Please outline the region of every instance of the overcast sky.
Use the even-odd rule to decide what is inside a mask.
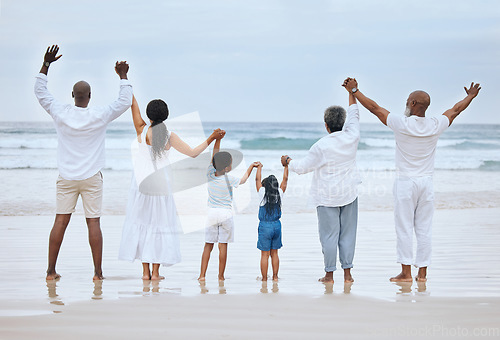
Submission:
[[[403,112],[407,96],[414,89],[426,90],[431,96],[430,115],[440,114],[466,95],[462,87],[473,81],[482,83],[482,92],[457,123],[500,123],[500,114],[497,103],[500,86],[500,1],[423,0],[415,1],[394,0],[390,1],[263,0],[244,1],[216,0],[135,1],[1,0],[0,5],[0,53],[2,82],[0,120],[33,121],[50,120],[33,95],[34,77],[40,69],[47,45],[59,43],[63,57],[49,68],[49,89],[61,101],[71,102],[71,87],[77,80],[87,80],[92,86],[92,105],[104,105],[117,97],[119,81],[113,67],[116,60],[127,60],[130,65],[129,76],[142,109],[150,99],[161,98],[168,103],[173,117],[198,110],[204,121],[319,121],[326,106],[334,104],[347,106],[347,93],[340,85],[346,76],[356,76],[361,91],[392,112]],[[377,122],[365,109],[361,117],[364,122]],[[119,120],[131,120],[128,111]]]

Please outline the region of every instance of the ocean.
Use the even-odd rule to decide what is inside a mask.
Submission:
[[[437,209],[454,209],[500,207],[500,125],[464,125],[454,124],[440,137],[436,157],[434,183]],[[2,179],[2,193],[0,197],[0,215],[52,215],[55,211],[55,183],[57,176],[57,136],[52,122],[1,122],[0,127],[0,175]],[[280,181],[283,169],[280,162],[281,155],[287,154],[296,159],[305,156],[311,145],[327,133],[322,122],[315,123],[213,122],[202,123],[197,114],[190,114],[168,120],[168,129],[176,133],[191,146],[197,145],[216,128],[226,129],[227,133],[222,142],[222,148],[226,148],[243,157],[234,157],[242,164],[234,167],[233,176],[241,176],[250,162],[259,161],[263,163],[263,177],[274,174]],[[395,174],[394,167],[395,144],[392,131],[381,124],[361,124],[361,139],[356,160],[363,182],[359,188],[359,206],[361,211],[388,211],[393,209],[392,183]],[[103,213],[107,215],[124,215],[132,176],[131,143],[135,137],[135,131],[131,122],[114,122],[108,126],[106,144],[106,166],[103,170],[104,180],[104,192]],[[177,210],[180,215],[203,215],[206,211],[207,193],[204,183],[206,169],[210,156],[209,150],[193,160],[173,150],[168,156],[175,171],[173,178]],[[283,205],[283,213],[314,212],[314,207],[308,206],[308,195],[312,174],[300,175],[291,173]],[[235,191],[235,206],[238,213],[255,214],[259,204],[252,175],[248,182]],[[75,214],[82,214],[80,201]]]
[[[247,162],[261,161],[267,169],[282,169],[279,160],[281,155],[285,153],[296,159],[304,156],[309,148],[320,138],[326,135],[323,123],[258,123],[211,122],[202,124],[205,135],[209,135],[212,130],[219,127],[227,131],[221,147],[241,151]],[[500,171],[500,125],[466,125],[454,124],[440,137],[436,159],[436,170],[465,170]],[[0,169],[57,169],[56,159],[57,137],[52,122],[0,122]],[[358,166],[361,171],[381,171],[394,169],[394,154],[395,144],[392,131],[381,124],[361,124],[361,139],[359,145],[357,159]],[[135,136],[132,123],[116,122],[109,125],[107,132],[106,147],[106,170],[117,171],[130,171],[132,167],[130,156],[130,145]],[[201,138],[194,135],[199,130],[187,128],[180,130],[172,130],[187,141]]]

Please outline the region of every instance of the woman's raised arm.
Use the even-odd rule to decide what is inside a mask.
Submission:
[[[215,140],[217,136],[221,135],[224,132],[220,129],[217,129],[207,138],[208,139],[196,147],[192,148],[179,137],[178,135],[173,132],[171,132],[169,141],[171,146],[175,149],[181,153],[193,158],[197,157],[203,151]]]
[[[144,127],[146,126],[146,122],[142,119],[139,107],[137,102],[135,96],[133,96],[131,108],[133,121],[136,131],[137,135],[140,135],[143,131]]]

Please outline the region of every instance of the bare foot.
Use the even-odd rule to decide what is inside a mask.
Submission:
[[[205,277],[200,276],[197,280],[201,282],[205,282]]]
[[[266,276],[264,277],[262,277],[261,281],[266,282],[264,281],[268,281],[268,277]]]
[[[157,281],[165,279],[165,277],[163,276],[156,275],[152,275],[151,278],[152,281],[156,281],[155,280]]]
[[[279,281],[279,279],[277,275],[273,275],[273,281],[275,282]]]
[[[218,277],[219,282],[220,281],[225,281],[225,280],[224,276],[220,275]]]
[[[333,276],[333,271],[331,272],[326,272],[324,277],[320,278],[318,281],[324,283],[334,283]]]
[[[151,279],[150,275],[146,274],[145,273],[142,277],[142,280],[151,280]]]
[[[354,281],[350,272],[350,269],[345,269],[344,272],[344,282],[347,283],[353,283]]]
[[[427,267],[420,267],[418,273],[416,277],[416,281],[419,282],[426,282],[427,280],[426,276],[427,272]]]
[[[61,278],[61,275],[58,274],[54,272],[55,273],[47,273],[46,280],[48,281],[53,280],[57,280]]]
[[[411,275],[408,275],[401,273],[400,274],[394,277],[390,278],[390,281],[393,282],[412,282],[412,278]]]

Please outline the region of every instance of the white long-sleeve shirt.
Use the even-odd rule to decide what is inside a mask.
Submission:
[[[349,106],[345,123],[341,131],[333,132],[317,141],[310,149],[306,157],[300,160],[291,160],[289,164],[289,170],[301,174],[314,171],[310,192],[310,203],[316,207],[320,206],[335,207],[344,206],[351,203],[357,198],[358,192],[357,187],[361,182],[358,170],[356,164],[356,154],[360,137],[359,114],[358,105],[354,104]]]
[[[41,73],[36,76],[34,89],[36,97],[41,105],[49,114],[53,118],[58,138],[57,160],[59,172],[61,177],[68,180],[81,180],[86,179],[94,175],[105,166],[105,140],[106,128],[109,123],[118,117],[132,105],[132,86],[128,80],[120,80],[119,98],[107,106],[88,108],[83,108],[61,103],[54,98],[47,88],[47,75]]]

